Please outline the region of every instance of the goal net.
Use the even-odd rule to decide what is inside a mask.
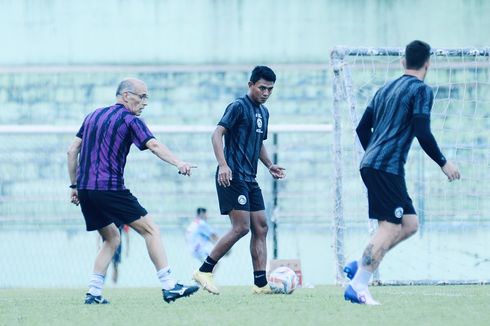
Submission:
[[[489,49],[462,49],[433,49],[426,83],[432,87],[434,92],[434,102],[431,114],[431,129],[443,153],[459,167],[462,177],[460,181],[449,183],[439,168],[423,151],[415,140],[406,165],[406,178],[408,190],[413,200],[420,222],[419,232],[413,237],[398,246],[386,256],[374,279],[384,284],[485,283],[490,277],[490,254],[487,240],[490,235],[490,132],[490,74]],[[335,233],[336,281],[341,284],[345,282],[341,267],[350,260],[359,259],[375,227],[367,218],[367,195],[358,170],[363,151],[355,133],[355,128],[368,103],[378,88],[387,82],[403,74],[401,62],[404,48],[353,48],[337,47],[330,53],[333,72],[333,101],[335,170]]]

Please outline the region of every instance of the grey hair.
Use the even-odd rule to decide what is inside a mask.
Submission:
[[[129,92],[133,92],[135,91],[133,81],[129,79],[123,79],[119,84],[116,92],[116,96],[121,96],[122,94],[123,93],[129,91]]]

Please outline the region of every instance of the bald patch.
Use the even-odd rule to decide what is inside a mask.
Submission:
[[[128,91],[131,92],[135,92],[136,87],[146,84],[144,82],[138,79],[134,78],[124,78],[119,84],[116,92],[116,96],[118,96],[123,95],[121,94]]]

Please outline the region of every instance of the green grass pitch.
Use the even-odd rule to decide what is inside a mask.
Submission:
[[[170,304],[163,302],[159,288],[133,288],[107,289],[104,294],[111,301],[110,305],[83,305],[84,289],[0,289],[0,325],[200,325],[398,325],[490,325],[490,287],[485,285],[461,286],[424,286],[372,287],[371,291],[374,297],[381,302],[382,306],[367,306],[355,305],[344,301],[342,288],[334,286],[319,286],[312,289],[299,289],[290,295],[252,295],[250,287],[221,287],[221,295],[212,295],[201,290],[191,297],[182,299]]]

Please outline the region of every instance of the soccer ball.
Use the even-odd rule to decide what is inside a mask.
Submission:
[[[269,277],[269,284],[271,288],[274,293],[291,294],[296,288],[298,284],[298,278],[295,272],[291,268],[284,266],[280,266],[272,271]]]

